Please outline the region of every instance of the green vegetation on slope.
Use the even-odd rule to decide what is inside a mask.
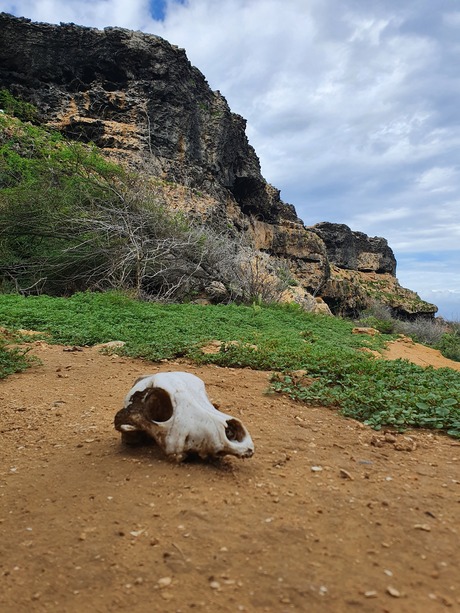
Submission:
[[[460,373],[449,369],[422,368],[401,360],[388,362],[374,358],[367,352],[358,350],[364,347],[378,349],[383,338],[352,335],[352,323],[336,318],[314,315],[294,306],[236,306],[164,305],[133,300],[120,293],[91,294],[82,292],[68,299],[43,296],[26,298],[15,295],[0,295],[0,321],[10,329],[27,328],[48,333],[53,342],[82,345],[117,340],[126,341],[123,351],[126,355],[152,360],[167,359],[186,356],[198,361],[232,367],[239,366],[278,371],[273,380],[273,388],[301,401],[338,408],[346,415],[365,421],[374,427],[390,426],[399,429],[410,427],[426,427],[447,431],[453,436],[460,437]],[[209,340],[221,340],[223,344],[218,354],[202,354],[199,348]],[[312,383],[307,385],[289,373],[304,369]]]
[[[31,104],[21,100],[16,99],[7,89],[3,88],[0,91],[0,108],[3,112],[16,117],[24,121],[36,121],[38,116],[37,109]]]
[[[139,293],[146,282],[154,292],[157,275],[164,286],[168,283],[164,262],[172,257],[172,248],[178,248],[189,240],[189,229],[180,216],[170,214],[152,197],[150,186],[143,183],[139,177],[129,175],[120,167],[104,159],[94,146],[66,142],[60,134],[1,113],[0,118],[0,286],[3,290],[14,289],[29,294],[67,295],[85,289],[133,289]],[[174,268],[181,269],[177,257]]]
[[[128,172],[105,159],[94,146],[65,141],[59,133],[20,120],[5,113],[0,113],[0,291],[17,291],[26,295],[46,294],[60,296],[87,290],[130,290],[138,297],[183,301],[197,295],[215,281],[225,286],[222,300],[251,301],[259,296],[261,300],[276,300],[288,283],[287,268],[273,259],[269,263],[241,238],[230,236],[227,228],[220,232],[193,222],[169,209],[159,186],[148,177]]]

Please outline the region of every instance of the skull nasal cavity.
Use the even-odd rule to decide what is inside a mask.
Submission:
[[[166,390],[159,388],[153,388],[147,395],[144,400],[144,410],[146,415],[149,420],[159,422],[164,422],[170,419],[173,414],[173,407],[170,396]]]
[[[234,419],[227,420],[227,426],[225,432],[226,436],[229,441],[233,441],[242,442],[246,435],[245,431],[242,425],[238,420]]]

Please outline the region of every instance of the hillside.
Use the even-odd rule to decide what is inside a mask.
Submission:
[[[278,191],[261,176],[259,161],[245,134],[245,119],[231,112],[221,93],[211,91],[203,75],[188,61],[185,51],[156,36],[117,28],[107,28],[103,31],[66,24],[58,26],[34,23],[2,13],[0,17],[0,86],[39,109],[36,120],[43,126],[59,131],[65,138],[95,143],[102,154],[149,179],[156,178],[158,198],[174,210],[178,210],[218,231],[225,230],[244,238],[260,253],[288,266],[297,290],[290,293],[292,299],[338,314],[355,315],[376,299],[389,305],[399,317],[433,317],[436,307],[421,300],[415,293],[400,286],[396,277],[396,263],[391,249],[383,238],[371,237],[337,224],[325,223],[309,226],[299,219],[293,206],[282,201]]]

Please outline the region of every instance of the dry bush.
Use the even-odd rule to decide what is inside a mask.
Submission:
[[[445,333],[449,331],[449,326],[443,320],[435,319],[418,318],[413,321],[403,321],[399,320],[395,321],[395,331],[409,336],[418,342],[430,345],[437,345],[441,340]]]
[[[272,303],[279,302],[282,298],[283,293],[288,286],[287,279],[291,276],[286,265],[265,253],[256,250],[242,237],[237,237],[224,233],[219,233],[208,227],[201,227],[194,230],[202,236],[203,254],[200,264],[201,269],[209,281],[219,282],[223,284],[227,291],[225,299],[228,303],[233,301],[249,303]]]

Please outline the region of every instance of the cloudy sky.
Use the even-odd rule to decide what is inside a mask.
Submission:
[[[19,0],[11,2],[0,0],[0,10],[50,23],[68,22],[97,27],[120,26],[157,34],[185,49],[191,62],[202,71],[213,90],[220,90],[233,110],[248,119],[247,134],[260,159],[264,177],[281,191],[282,200],[293,204],[306,226],[325,220],[349,225],[352,229],[387,238],[398,260],[397,276],[402,285],[418,292],[421,297],[438,305],[442,316],[460,321],[460,3],[456,0],[164,0]]]

